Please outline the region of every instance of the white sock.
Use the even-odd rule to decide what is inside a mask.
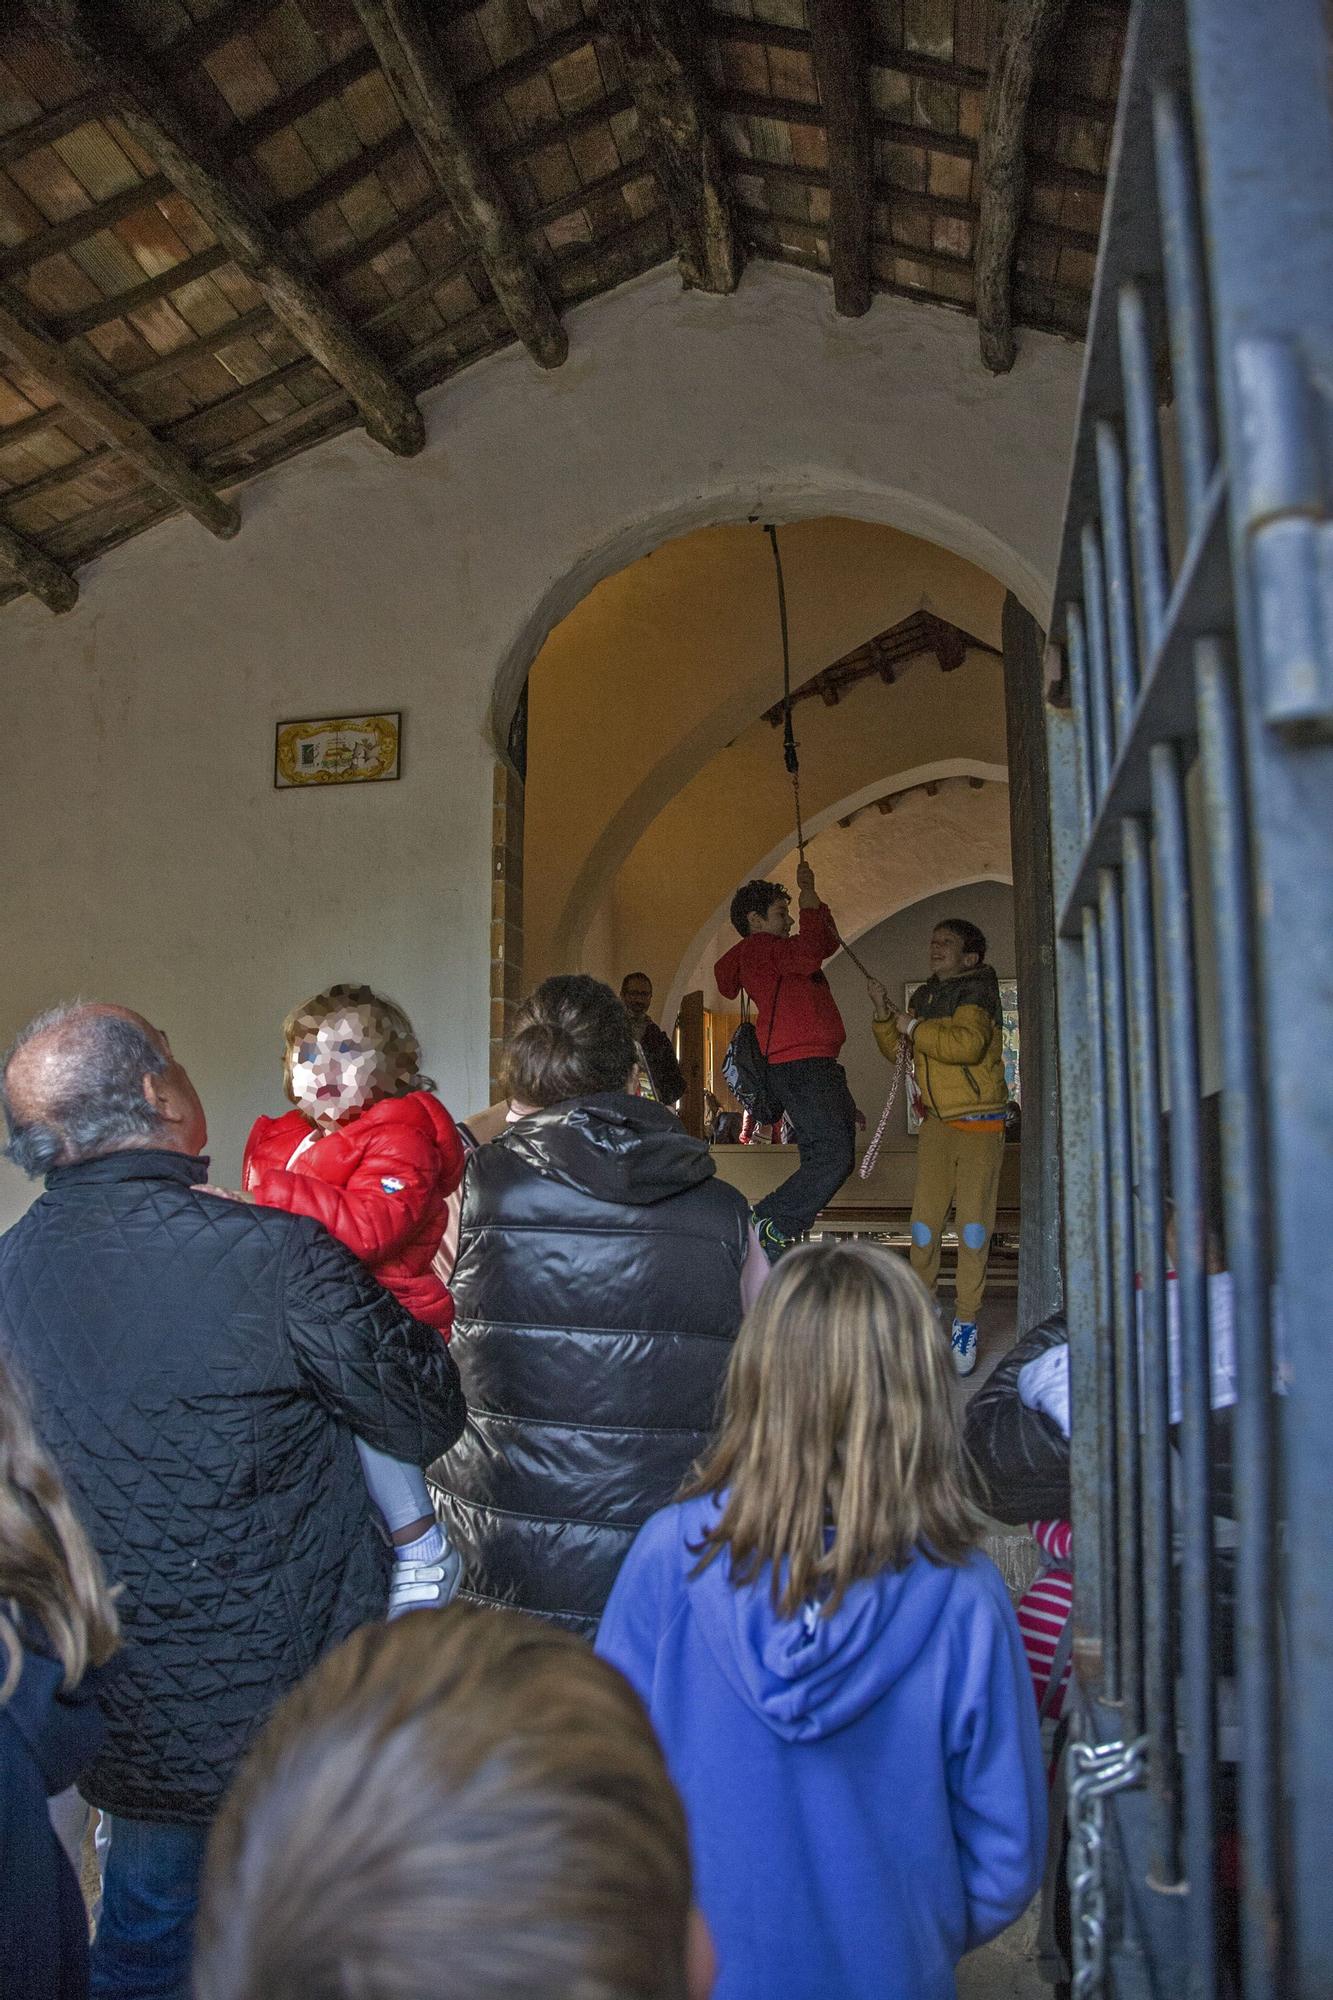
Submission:
[[[444,1555],[446,1546],[442,1531],[438,1525],[433,1525],[419,1538],[411,1542],[394,1546],[394,1560],[400,1562],[436,1562]]]

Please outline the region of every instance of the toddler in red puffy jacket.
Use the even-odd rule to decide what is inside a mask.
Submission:
[[[432,1267],[444,1232],[449,1197],[461,1180],[465,1153],[453,1121],[422,1075],[420,1045],[403,1010],[364,986],[337,983],[293,1011],[284,1023],[286,1089],[296,1108],[279,1118],[258,1117],[244,1151],[242,1199],[316,1219],[363,1260],[376,1278],[416,1317],[448,1338],[453,1323],[453,1298]],[[368,1487],[393,1540],[395,1561],[388,1614],[449,1602],[462,1566],[437,1525],[422,1469],[392,1459],[358,1437],[357,1445]]]

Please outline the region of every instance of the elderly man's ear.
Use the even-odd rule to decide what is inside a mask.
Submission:
[[[173,1057],[165,1071],[143,1075],[143,1093],[159,1123],[161,1148],[189,1155],[201,1154],[207,1142],[206,1116],[196,1091],[185,1069]]]

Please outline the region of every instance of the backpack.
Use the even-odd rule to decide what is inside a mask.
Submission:
[[[742,1019],[729,1041],[722,1065],[722,1074],[729,1088],[758,1124],[774,1124],[781,1118],[784,1108],[774,1089],[766,1050],[761,1049],[755,1025],[748,1017]],[[774,994],[773,1016],[770,1025],[770,1042],[781,982],[780,978]]]

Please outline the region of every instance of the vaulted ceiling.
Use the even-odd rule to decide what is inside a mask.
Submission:
[[[565,360],[567,308],[674,257],[686,285],[725,293],[758,255],[828,273],[838,311],[856,317],[884,290],[978,314],[980,368],[1012,365],[1015,324],[1080,336],[1090,294],[1125,20],[1115,0],[832,0],[238,0],[0,0],[0,602],[30,590],[56,611],[74,603],[81,564],[181,509],[224,538],[244,523],[236,486],[321,440],[360,424],[388,452],[410,456],[425,439],[418,394],[515,340],[545,369]]]

